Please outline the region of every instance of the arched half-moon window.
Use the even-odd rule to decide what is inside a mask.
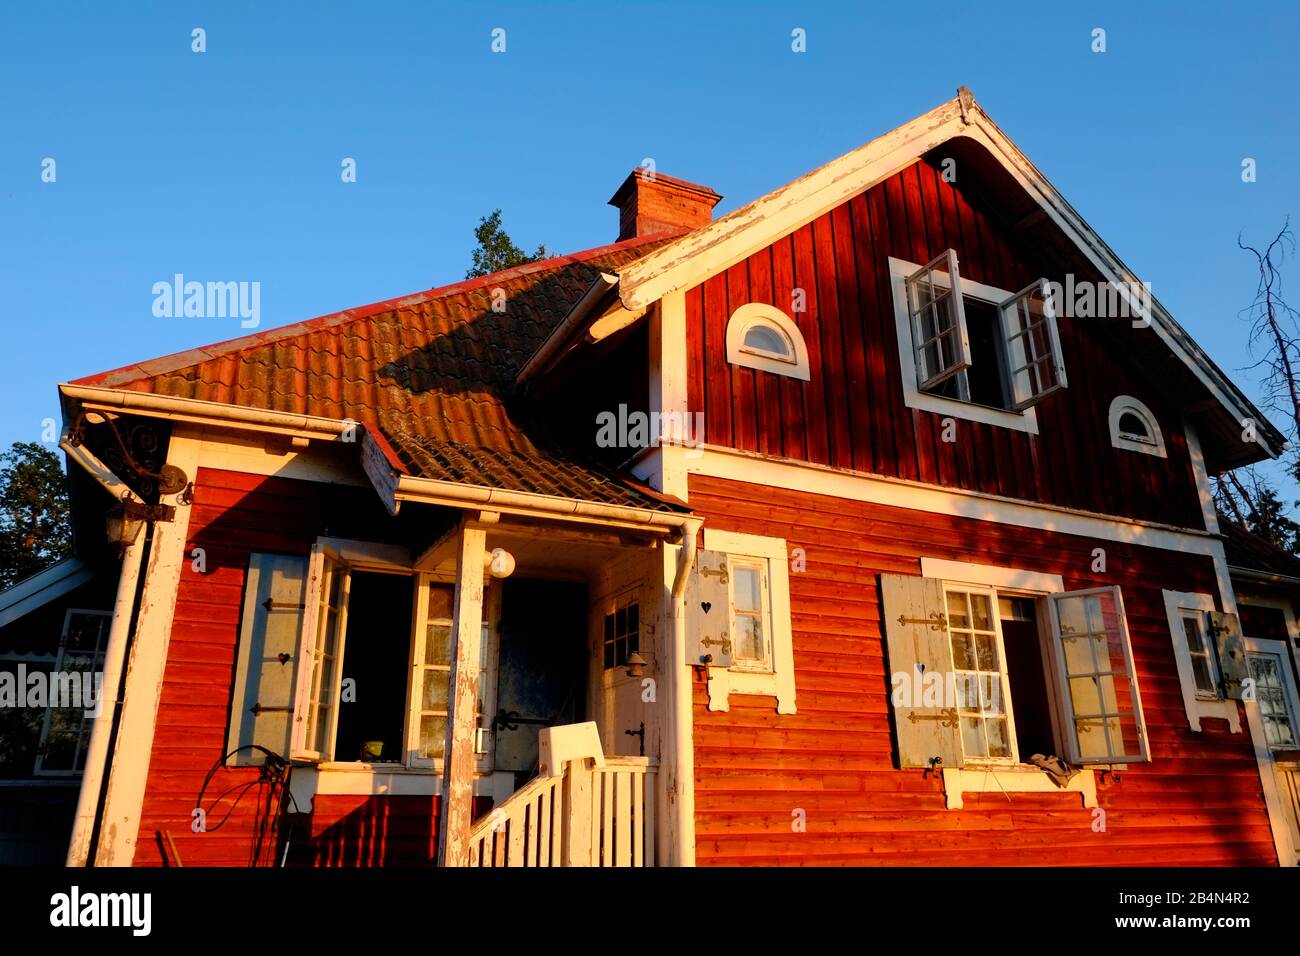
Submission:
[[[1163,436],[1156,418],[1145,404],[1133,397],[1120,395],[1111,402],[1109,413],[1109,428],[1113,447],[1135,451],[1160,457],[1167,457]]]
[[[726,337],[727,361],[732,364],[771,372],[807,381],[810,377],[807,349],[802,336],[794,322],[778,308],[760,303],[748,303],[738,308],[729,319]]]

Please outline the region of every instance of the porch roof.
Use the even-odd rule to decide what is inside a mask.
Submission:
[[[1286,579],[1290,581],[1300,580],[1300,558],[1279,548],[1267,540],[1245,529],[1221,513],[1219,519],[1220,528],[1223,535],[1226,558],[1231,569],[1238,569]]]

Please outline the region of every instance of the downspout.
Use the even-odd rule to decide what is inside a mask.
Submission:
[[[67,867],[83,867],[87,865],[101,798],[110,741],[117,714],[125,652],[127,648],[146,536],[142,524],[123,554],[111,625],[105,651],[103,683],[98,703],[101,710],[93,722],[66,860]],[[65,439],[60,446],[68,455],[70,460],[78,462],[116,498],[124,494],[138,503],[143,501],[118,481],[107,468],[83,446],[74,446]]]
[[[670,861],[679,866],[695,866],[694,815],[694,770],[692,696],[690,679],[691,669],[686,660],[685,590],[697,557],[697,537],[704,520],[690,517],[683,524],[683,543],[678,555],[676,574],[671,591],[672,648],[671,673],[677,675],[672,687],[673,723],[672,751],[674,779],[669,782],[669,792],[676,796],[669,809],[673,819],[672,831],[675,844],[671,849]]]

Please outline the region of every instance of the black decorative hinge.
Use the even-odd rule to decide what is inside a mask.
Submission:
[[[900,614],[897,620],[899,624],[904,626],[909,625],[929,626],[932,630],[943,630],[947,625],[947,620],[944,614],[937,612],[932,612],[927,618],[910,618]]]

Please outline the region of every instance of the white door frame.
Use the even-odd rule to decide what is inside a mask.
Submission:
[[[1252,657],[1272,656],[1277,659],[1279,672],[1282,678],[1285,701],[1289,710],[1292,728],[1297,743],[1292,752],[1300,752],[1300,693],[1297,689],[1296,678],[1291,666],[1291,651],[1287,641],[1246,637],[1243,642],[1248,659]],[[1270,751],[1278,781],[1285,813],[1291,830],[1293,847],[1300,863],[1300,760],[1279,763],[1275,751]]]

